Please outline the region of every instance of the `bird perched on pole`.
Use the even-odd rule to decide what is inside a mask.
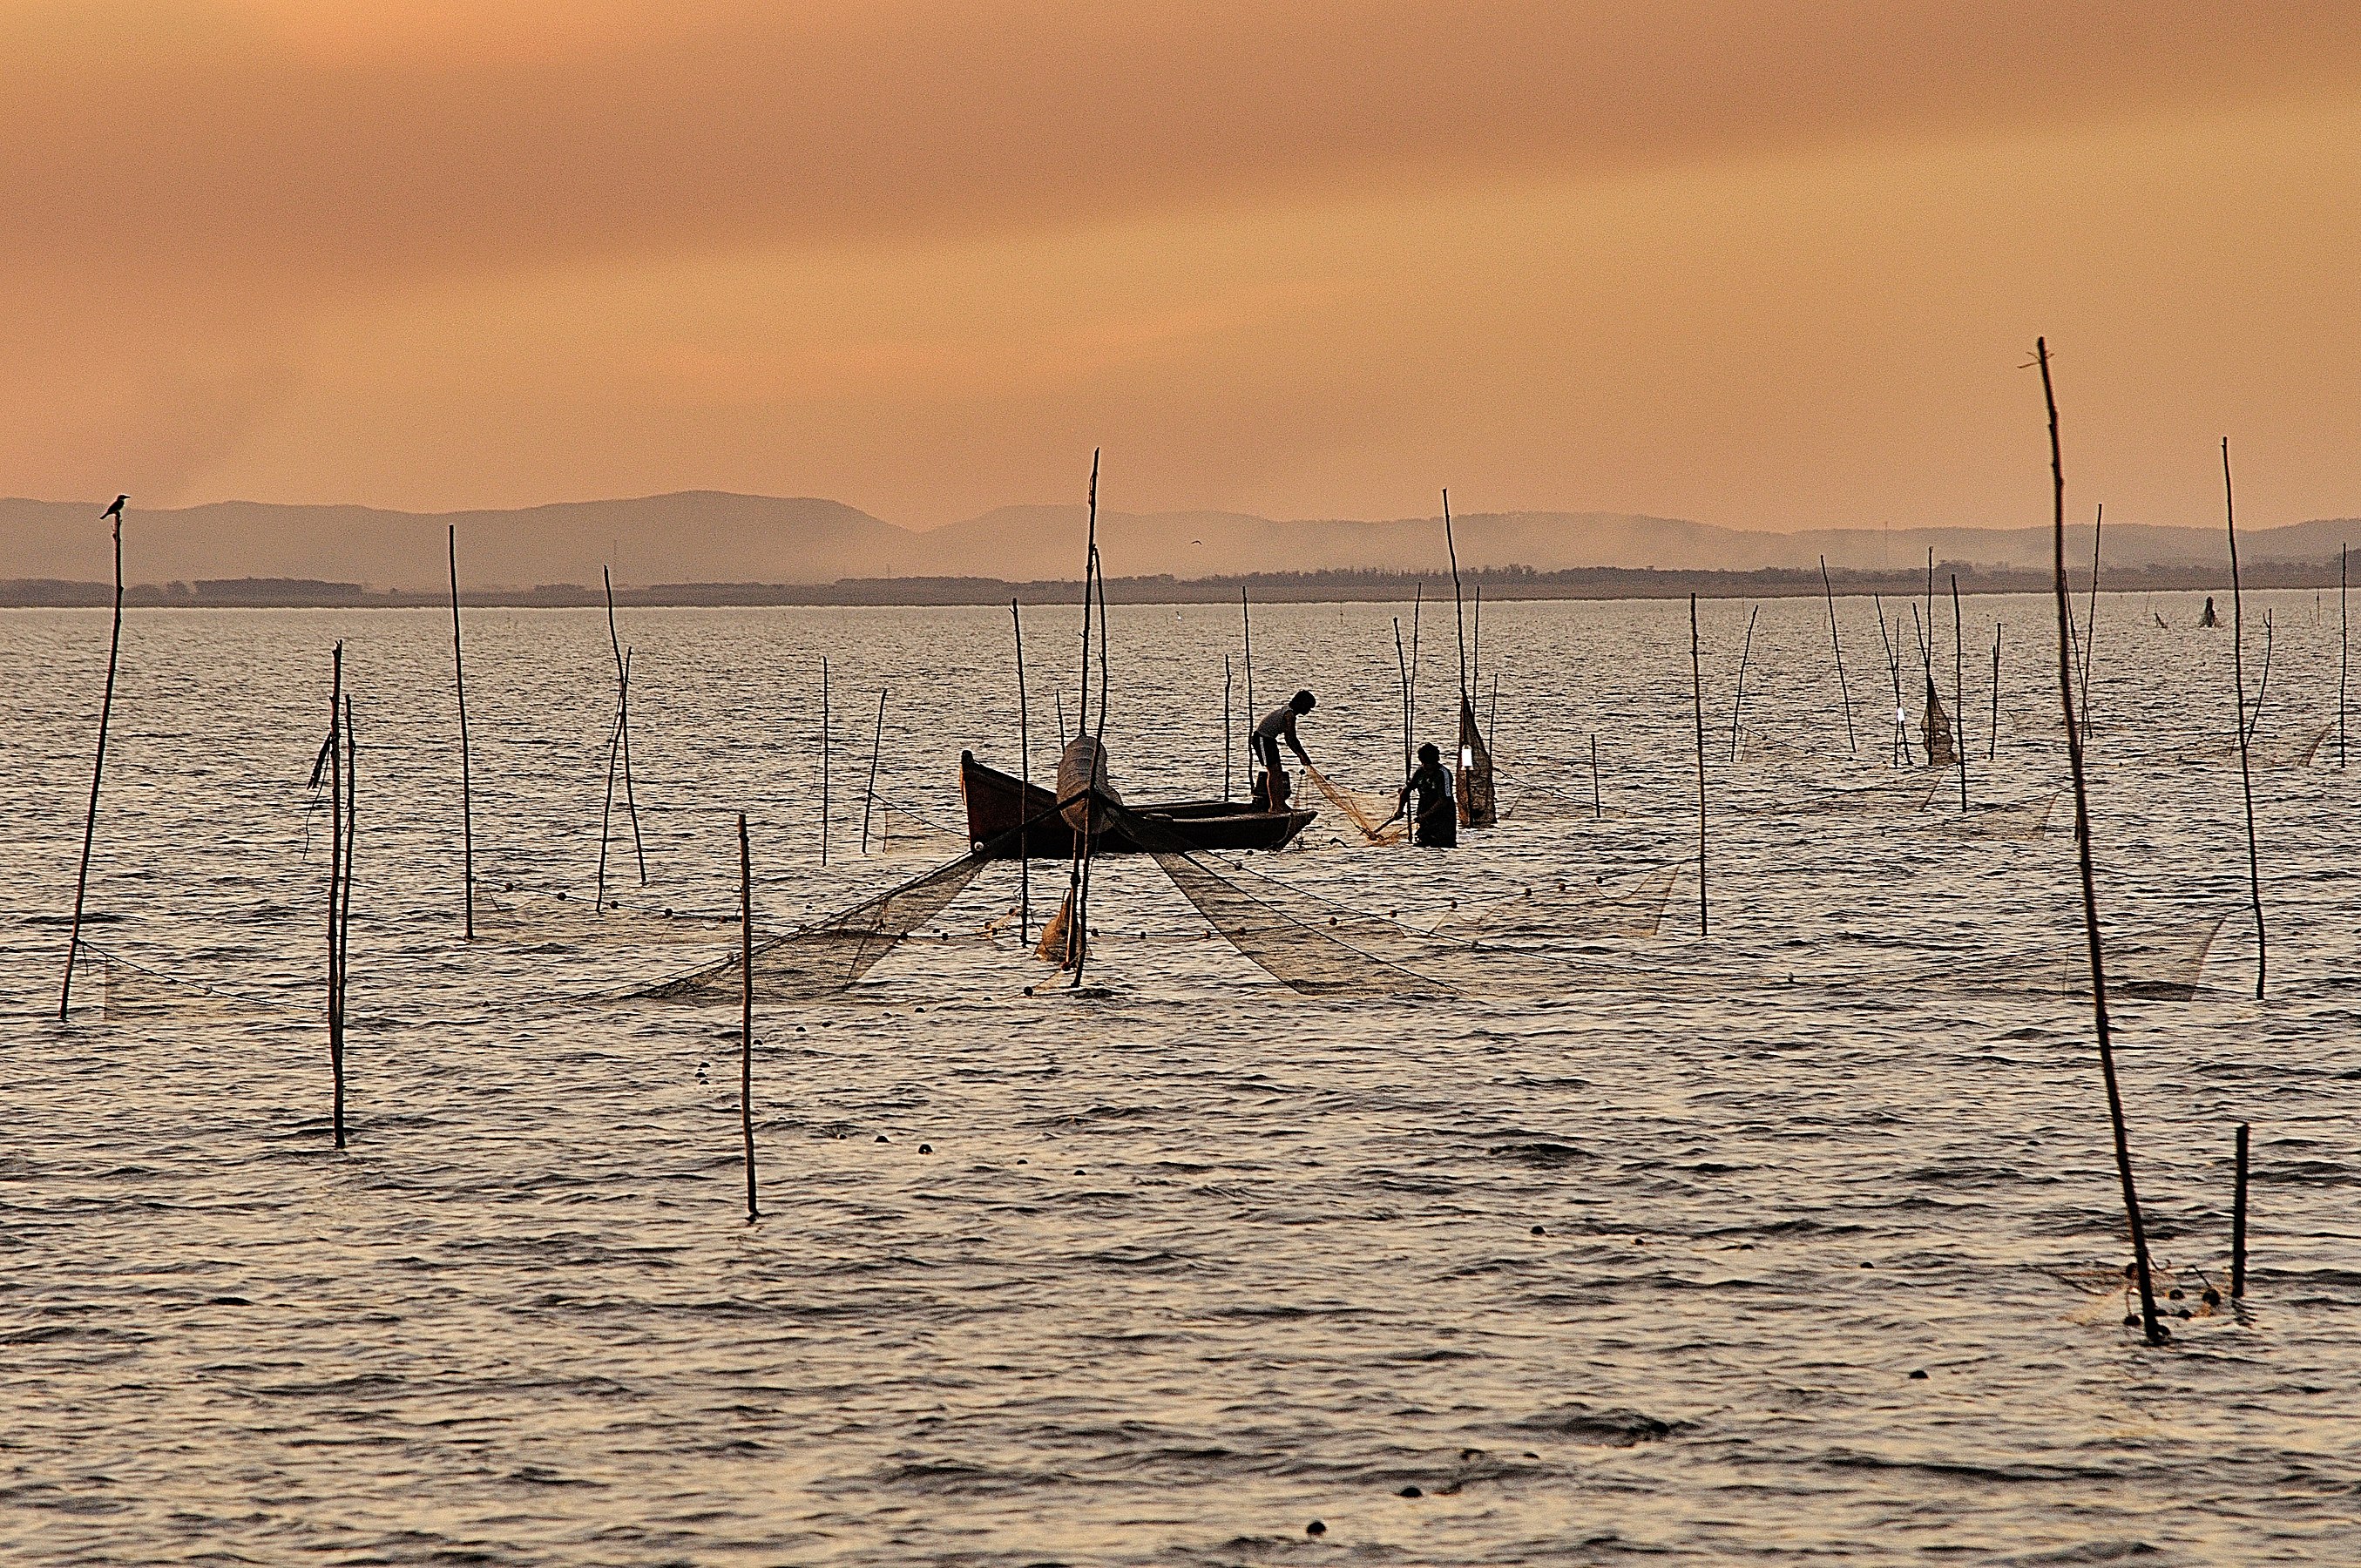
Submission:
[[[118,522],[122,521],[123,510],[128,499],[127,495],[119,494],[102,515],[102,521],[110,519]]]

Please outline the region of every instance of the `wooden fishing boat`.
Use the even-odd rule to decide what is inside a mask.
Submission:
[[[1010,834],[1029,817],[1034,819],[1022,835],[1022,851],[1031,858],[1064,860],[1072,855],[1073,831],[1051,812],[1058,801],[1048,788],[1025,782],[977,762],[972,752],[961,751],[961,780],[972,844],[982,845]],[[1263,812],[1235,801],[1132,802],[1127,809],[1170,831],[1175,840],[1187,850],[1226,851],[1276,850],[1291,840],[1316,817],[1313,811]],[[1097,839],[1098,851],[1136,853],[1142,848],[1116,830]],[[1018,859],[1020,844],[1014,839],[994,850],[994,858]]]

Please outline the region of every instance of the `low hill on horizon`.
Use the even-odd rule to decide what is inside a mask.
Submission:
[[[1044,581],[1079,578],[1088,514],[1082,505],[1009,506],[931,531],[908,530],[834,500],[691,491],[652,497],[447,513],[235,501],[165,510],[127,509],[126,579],[149,585],[249,577],[355,582],[375,590],[430,593],[447,584],[446,529],[456,528],[461,585],[475,591],[598,583],[603,565],[620,586],[689,583],[829,584],[844,578],[970,577]],[[1455,516],[1453,528],[1462,566],[1559,571],[1599,567],[1699,571],[1812,570],[1824,555],[1832,568],[1895,573],[1935,560],[2037,571],[2050,560],[2048,529],[1932,528],[1755,532],[1639,514],[1527,511]],[[1439,574],[1448,569],[1441,519],[1279,521],[1225,511],[1101,512],[1101,554],[1112,576],[1199,578],[1278,573],[1366,570]],[[108,532],[93,504],[0,499],[0,578],[103,583],[111,576]],[[2203,566],[2226,560],[2222,534],[2213,530],[2114,522],[2104,529],[2104,562],[2113,567]],[[2361,521],[2345,518],[2244,532],[2241,554],[2257,563],[2331,561]],[[2081,524],[2069,529],[2069,554],[2087,570],[2092,530]]]

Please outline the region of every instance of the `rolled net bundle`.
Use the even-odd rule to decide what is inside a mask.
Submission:
[[[934,920],[969,886],[989,858],[980,848],[930,870],[827,920],[759,940],[753,947],[753,990],[763,1000],[808,1000],[838,992],[856,982],[904,940]],[[741,954],[733,954],[673,979],[620,993],[617,1000],[712,1002],[735,998],[742,992]]]
[[[1339,785],[1316,768],[1306,762],[1301,770],[1322,795],[1345,816],[1369,844],[1389,845],[1400,842],[1407,831],[1406,824],[1381,828],[1380,824],[1392,815],[1392,808],[1375,796]]]
[[[1647,872],[1626,885],[1611,889],[1570,879],[1526,887],[1519,893],[1452,912],[1435,924],[1436,934],[1465,941],[1489,939],[1577,941],[1641,940],[1655,936],[1681,867],[1668,865]]]
[[[656,946],[708,944],[735,939],[739,922],[734,914],[685,912],[609,901],[599,907],[562,893],[547,894],[512,890],[499,894],[479,894],[474,920],[477,940],[513,946]]]

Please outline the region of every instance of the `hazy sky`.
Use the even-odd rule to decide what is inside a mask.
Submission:
[[[170,504],[236,497],[443,509],[706,488],[831,497],[919,526],[1011,501],[1078,499],[1093,445],[1107,448],[1106,498],[1124,510],[1218,507],[1298,517],[1422,515],[1444,482],[1468,509],[1635,510],[1738,526],[2040,522],[2048,505],[2031,339],[2049,334],[2066,406],[2072,494],[2129,521],[2214,522],[2220,434],[2237,444],[2242,518],[2258,525],[2361,512],[2361,6],[2348,1],[2063,0],[0,0],[0,493]]]

